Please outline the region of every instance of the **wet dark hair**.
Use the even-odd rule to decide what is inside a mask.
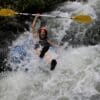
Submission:
[[[41,36],[41,30],[44,30],[45,34],[45,38],[43,39],[47,39],[49,37],[47,35],[48,33],[46,29],[41,29],[41,27],[38,31],[39,35],[39,38],[42,39]]]

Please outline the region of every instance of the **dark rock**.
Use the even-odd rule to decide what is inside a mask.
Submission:
[[[9,50],[8,49],[7,47],[0,47],[0,72],[5,71],[11,71],[12,69],[8,66],[6,66],[6,60],[5,59],[7,58],[7,54]]]
[[[90,98],[90,100],[100,100],[100,94],[94,94],[96,95],[92,95]]]
[[[63,97],[60,97],[56,100],[69,100],[68,97],[62,96]]]
[[[21,24],[13,21],[5,21],[5,20],[1,22],[0,25],[1,26],[0,29],[0,46],[3,46],[4,44],[4,47],[12,43],[12,41],[16,39],[20,34],[24,32],[24,25]]]
[[[90,28],[88,29],[83,39],[85,45],[95,45],[99,43],[100,43],[100,22],[99,21],[94,24],[96,25],[94,25]]]
[[[82,28],[82,27],[77,24],[76,26],[73,22],[69,30],[67,32],[66,30],[66,35],[62,38],[62,42],[68,42],[70,46],[71,45],[74,46],[74,47],[82,45],[87,45],[85,46],[91,45],[95,45],[100,43],[100,21],[96,21],[94,25],[91,27],[89,27],[85,25],[83,29]],[[84,28],[88,30],[84,33]],[[80,31],[79,29],[80,27]]]
[[[100,82],[97,82],[95,88],[99,93],[100,91]]]
[[[13,40],[15,40],[18,36],[24,32],[25,24],[23,23],[21,23],[21,20],[19,23],[19,19],[13,18],[1,18],[0,16],[0,73],[2,71],[6,71],[7,70],[11,71],[11,68],[8,66],[6,66],[6,61],[5,60],[7,57],[7,55],[9,51],[8,46],[10,46],[12,44]]]

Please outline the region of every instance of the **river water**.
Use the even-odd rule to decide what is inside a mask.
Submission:
[[[68,17],[73,16],[74,16],[78,14],[89,14],[94,20],[98,19],[98,17],[96,11],[98,12],[99,7],[98,7],[100,2],[96,0],[92,2],[89,0],[89,2],[88,3],[70,2],[65,2],[64,4],[58,5],[60,6],[49,14],[55,15],[66,16],[66,18],[64,19],[57,19],[47,18],[43,20],[47,20],[46,21],[49,32],[53,33],[50,37],[57,41],[59,43],[63,42],[63,46],[57,50],[58,56],[57,60],[58,62],[56,69],[52,72],[48,70],[49,67],[45,65],[45,63],[40,61],[33,51],[33,47],[35,40],[35,39],[32,35],[31,28],[30,26],[30,31],[27,31],[22,34],[17,40],[13,42],[12,46],[8,47],[12,50],[11,51],[8,55],[8,60],[7,58],[8,65],[14,70],[11,72],[1,73],[0,82],[0,100],[100,100],[100,46],[99,44],[92,46],[90,45],[86,46],[82,45],[76,46],[76,44],[80,44],[78,40],[73,48],[72,44],[74,44],[70,42],[73,38],[72,35],[66,33],[69,31],[69,30],[73,32],[73,31],[78,32],[74,34],[74,37],[74,42],[78,39],[82,44],[83,42],[82,40],[85,35],[86,30],[91,27],[96,23],[94,22],[88,25],[82,24],[75,22]],[[17,46],[17,47],[21,46],[23,51],[22,57],[12,49]],[[67,35],[68,39],[64,41],[61,40]],[[37,28],[40,23],[41,22],[38,22]],[[40,66],[42,66],[43,70],[39,67]],[[13,59],[14,56],[16,59]]]

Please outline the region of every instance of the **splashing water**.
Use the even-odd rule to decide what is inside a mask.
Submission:
[[[14,47],[15,47],[19,50],[19,49],[20,48],[15,46],[19,46],[23,47],[21,48],[23,52],[20,54],[24,55],[21,57],[16,52],[16,57],[20,58],[19,62],[15,63],[13,62],[12,57],[13,56],[12,52],[9,53],[9,57],[8,62],[13,69],[14,70],[19,69],[19,71],[15,71],[9,72],[5,74],[1,74],[0,83],[0,100],[96,100],[92,98],[95,98],[100,99],[100,93],[99,88],[100,90],[100,85],[96,84],[99,83],[100,77],[100,45],[83,47],[85,46],[77,48],[68,47],[67,50],[61,49],[61,52],[58,48],[58,51],[60,51],[58,62],[56,69],[53,71],[45,72],[37,67],[39,66],[45,66],[43,62],[42,65],[41,65],[40,60],[34,53],[33,50],[35,39],[33,39],[31,32],[26,32],[21,36],[15,41],[14,41],[12,46],[10,47],[11,51],[14,51]],[[70,3],[65,3],[64,5],[59,7],[56,11],[50,12],[53,14],[58,14],[66,16],[70,16],[77,12],[80,12],[78,11],[79,9],[77,8],[81,7],[81,11],[88,13],[94,17],[96,16],[95,12],[92,7],[88,4],[83,4],[76,2],[68,2]],[[63,20],[55,20],[51,19],[46,23],[48,23],[48,27],[51,28],[51,31],[57,33],[55,39],[57,38],[57,41],[60,42],[60,41],[65,34],[65,30],[69,29],[72,22],[73,21],[69,19]],[[23,70],[26,68],[30,69],[26,72]],[[63,11],[63,9],[66,9],[66,12]],[[50,20],[53,25],[51,26]],[[69,12],[71,13],[67,13],[67,9]],[[87,8],[89,7],[90,9]]]

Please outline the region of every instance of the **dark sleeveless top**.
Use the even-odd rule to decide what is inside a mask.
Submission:
[[[40,45],[43,47],[50,47],[50,43],[46,40],[48,39],[43,39],[42,41],[42,39],[38,41],[35,45],[35,50],[37,47],[38,49]]]
[[[39,40],[39,44],[44,47],[45,46],[50,46],[50,45],[47,40]]]

